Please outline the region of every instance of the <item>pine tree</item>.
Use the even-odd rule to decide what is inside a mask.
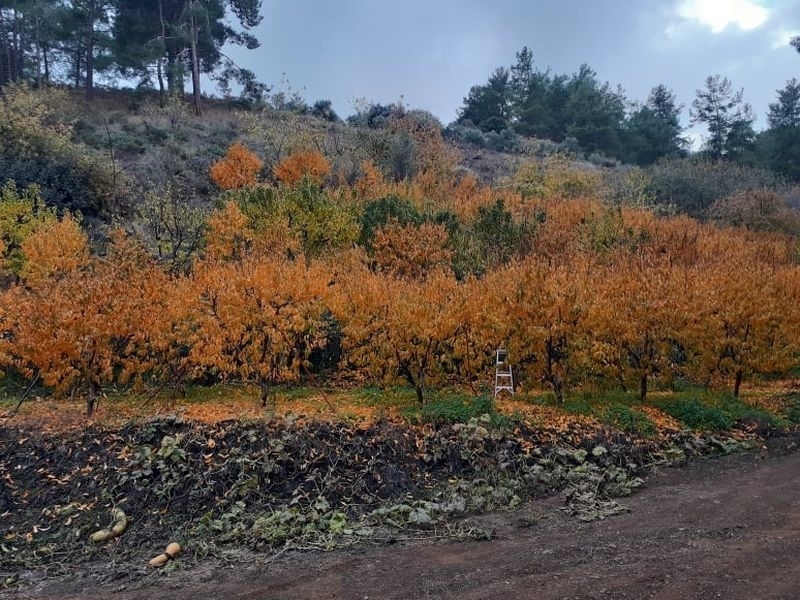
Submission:
[[[634,111],[626,122],[625,133],[628,160],[639,165],[649,165],[664,157],[682,156],[686,153],[687,141],[681,137],[682,129],[679,119],[681,108],[676,102],[675,95],[663,85],[658,85],[651,92],[646,104]]]
[[[723,157],[738,158],[752,146],[755,136],[752,126],[755,119],[749,104],[743,102],[743,89],[735,93],[730,82],[726,77],[715,75],[706,78],[704,89],[697,90],[697,97],[693,102],[692,123],[703,123],[708,127],[709,136],[705,143],[705,151],[711,158],[718,159]]]

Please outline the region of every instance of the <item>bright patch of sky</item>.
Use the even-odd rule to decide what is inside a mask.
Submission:
[[[684,0],[679,5],[677,11],[678,15],[686,20],[696,22],[710,28],[713,33],[717,34],[722,32],[730,26],[734,25],[744,31],[754,30],[765,24],[771,12],[760,3],[752,0]]]

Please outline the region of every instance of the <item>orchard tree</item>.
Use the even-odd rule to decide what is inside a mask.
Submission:
[[[645,401],[652,379],[668,380],[675,372],[673,356],[676,343],[680,341],[687,313],[692,304],[692,272],[672,266],[669,254],[655,256],[645,253],[630,255],[628,250],[620,249],[616,260],[607,269],[598,288],[588,316],[588,326],[595,339],[593,353],[600,373],[605,377],[615,377],[626,390],[633,381],[638,388],[640,400]]]
[[[697,357],[698,376],[708,385],[718,378],[725,378],[732,382],[731,391],[738,398],[744,378],[759,373],[782,372],[796,359],[798,283],[796,266],[787,266],[787,251],[770,246],[772,240],[766,240],[764,245],[749,243],[739,235],[728,234],[718,242],[713,256],[705,267],[703,277],[698,280],[696,299],[688,332]],[[777,261],[770,260],[776,253],[779,257]]]
[[[583,255],[570,256],[563,265],[554,265],[548,261],[531,257],[488,275],[489,287],[495,291],[493,304],[501,314],[505,330],[502,336],[516,365],[520,366],[520,374],[529,376],[549,387],[559,402],[563,402],[565,392],[577,382],[578,374],[585,362],[588,336],[585,327],[589,301],[596,286],[593,278],[597,268]]]
[[[324,309],[323,298],[330,277],[319,264],[306,265],[302,260],[292,261],[276,257],[250,256],[238,261],[205,261],[198,264],[189,282],[193,291],[189,294],[192,318],[183,334],[190,350],[185,360],[196,375],[211,373],[223,380],[231,379],[254,382],[259,386],[262,405],[267,406],[271,385],[296,380],[308,366],[309,355],[314,350],[325,346],[326,339],[323,318]]]
[[[743,90],[734,91],[731,82],[725,77],[714,75],[706,78],[704,89],[697,90],[697,98],[693,101],[691,114],[693,123],[701,123],[707,126],[709,136],[705,143],[705,152],[713,159],[724,158],[738,158],[752,147],[755,136],[752,125],[755,119],[750,105],[743,102]]]
[[[441,271],[433,272],[424,279],[398,279],[393,276],[373,273],[363,266],[349,265],[348,272],[343,281],[333,312],[341,324],[344,335],[345,360],[379,380],[390,382],[400,376],[414,388],[418,402],[423,405],[426,401],[426,392],[433,381],[444,374],[446,361],[460,325],[456,320],[454,307],[458,305],[459,285],[454,276]]]
[[[28,377],[41,376],[42,382],[53,389],[57,396],[85,392],[87,413],[91,416],[103,386],[111,382],[127,383],[142,376],[152,366],[149,342],[165,310],[166,295],[165,274],[149,260],[142,249],[119,232],[114,234],[108,256],[88,258],[87,238],[74,220],[67,218],[31,235],[22,246],[26,259],[22,283],[8,293],[12,302],[7,316],[13,341],[10,350],[15,368]]]

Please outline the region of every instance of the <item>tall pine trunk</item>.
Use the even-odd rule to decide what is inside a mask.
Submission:
[[[200,114],[200,75],[198,49],[198,28],[195,19],[195,14],[194,10],[195,4],[194,0],[190,0],[190,29],[191,49],[192,71],[193,99],[194,108],[196,116]]]
[[[94,96],[93,78],[94,72],[94,60],[93,60],[95,40],[94,35],[94,9],[95,5],[93,1],[91,5],[88,24],[86,58],[86,78],[85,82],[86,92],[86,100],[91,101]]]

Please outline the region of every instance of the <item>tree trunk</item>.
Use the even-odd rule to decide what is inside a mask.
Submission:
[[[162,68],[163,59],[160,56],[157,62],[157,77],[159,85],[159,106],[164,108],[165,104],[165,93],[164,78]]]
[[[44,70],[43,83],[48,86],[50,82],[50,64],[48,56],[49,47],[45,43],[42,48],[42,53]]]
[[[157,66],[157,74],[159,85],[159,105],[164,108],[165,102],[163,64],[163,60],[166,49],[166,26],[163,11],[163,0],[159,0],[158,4],[160,24],[161,24],[161,42],[162,46],[161,51],[161,56],[158,57]]]
[[[425,405],[424,394],[424,389],[421,383],[417,383],[414,387],[415,387],[415,391],[417,400],[420,405]]]
[[[167,86],[170,95],[176,95],[183,96],[184,91],[183,68],[178,55],[173,48],[167,51]]]
[[[21,38],[21,28],[19,14],[15,7],[13,11],[13,22],[12,51],[13,59],[11,75],[11,81],[18,81],[21,79],[22,71],[21,46],[20,40]]]
[[[95,39],[94,34],[95,34],[94,27],[96,3],[92,1],[89,6],[87,41],[86,58],[86,99],[89,101],[93,100],[94,92],[93,84],[94,66],[93,56],[94,52]]]
[[[646,373],[644,373],[641,378],[640,383],[640,401],[645,402],[648,388],[648,377]]]
[[[735,376],[734,393],[734,397],[737,398],[739,397],[740,389],[742,383],[743,377],[743,371],[740,367],[736,372]]]
[[[269,408],[273,413],[276,409],[276,404],[275,399],[270,404],[270,398],[269,389],[270,391],[269,382],[263,378],[259,380],[259,395],[262,408]]]
[[[96,407],[96,403],[95,386],[92,384],[90,384],[89,389],[87,393],[87,401],[86,405],[87,413],[87,417],[91,417],[93,414]]]
[[[36,72],[35,79],[37,88],[41,88],[42,84],[42,54],[40,36],[40,21],[38,16],[35,21],[35,37],[36,59]]]
[[[194,6],[194,0],[190,0],[190,27],[192,71],[193,99],[195,114],[200,116],[200,79],[199,60],[197,47],[198,43],[198,28],[195,21]]]

